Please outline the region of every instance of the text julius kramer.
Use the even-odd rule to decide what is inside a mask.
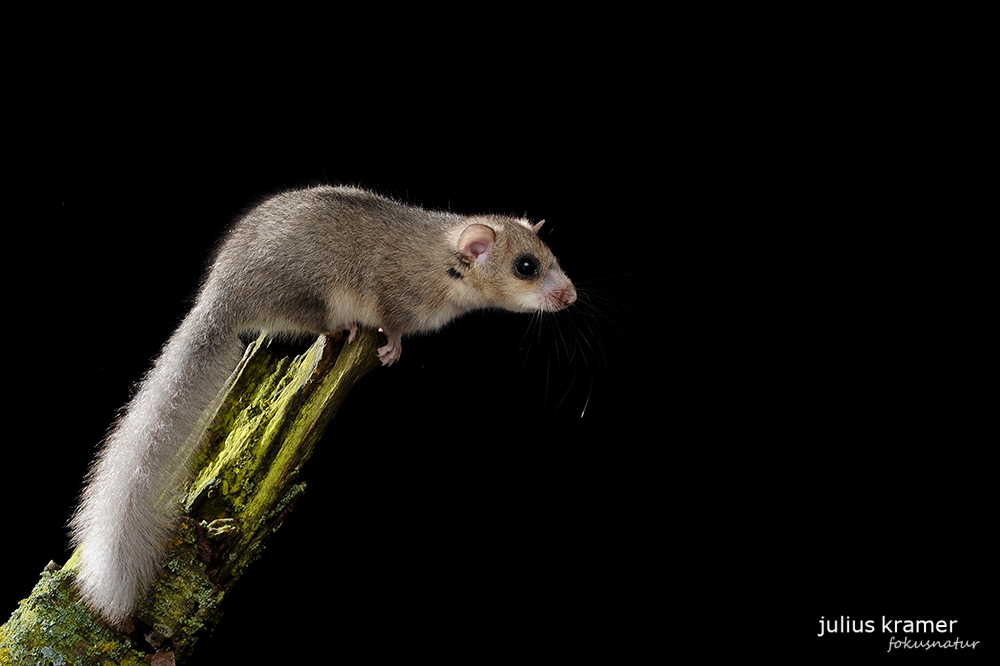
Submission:
[[[882,633],[953,633],[957,620],[944,621],[918,620],[891,620],[882,616]],[[818,636],[822,637],[828,633],[832,634],[841,633],[875,633],[875,620],[852,620],[848,617],[841,616],[838,620],[825,620],[825,616],[820,618],[820,631]]]

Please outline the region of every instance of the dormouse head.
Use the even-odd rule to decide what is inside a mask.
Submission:
[[[522,219],[493,216],[470,217],[456,242],[461,265],[457,273],[471,281],[492,306],[519,312],[545,311],[550,312],[561,310],[576,301],[576,289],[561,269],[556,259],[549,249],[538,237],[538,232],[545,220],[534,224]]]

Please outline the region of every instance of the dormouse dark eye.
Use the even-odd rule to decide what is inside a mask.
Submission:
[[[537,273],[538,269],[538,261],[534,256],[526,254],[518,257],[514,263],[514,271],[517,276],[525,279],[534,277]]]

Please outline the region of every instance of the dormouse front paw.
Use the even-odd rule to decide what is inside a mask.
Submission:
[[[337,332],[344,331],[349,332],[349,336],[345,344],[348,344],[354,341],[356,337],[358,331],[358,327],[356,323],[353,323],[347,326],[346,326]]]
[[[380,329],[386,336],[388,344],[382,347],[377,350],[379,358],[385,366],[391,365],[401,357],[401,335],[382,329]]]

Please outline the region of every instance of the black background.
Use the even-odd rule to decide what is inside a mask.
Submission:
[[[13,393],[8,444],[28,456],[7,468],[3,596],[11,612],[47,561],[68,558],[65,527],[92,454],[135,383],[186,310],[208,253],[224,228],[248,205],[271,192],[319,183],[357,184],[429,208],[546,218],[545,237],[584,296],[572,309],[541,324],[505,313],[470,314],[434,336],[405,340],[401,363],[373,373],[356,388],[302,475],[308,493],[226,603],[223,624],[199,645],[195,660],[254,658],[276,648],[290,661],[345,655],[463,658],[588,655],[619,663],[647,650],[844,657],[884,652],[880,618],[958,620],[956,638],[984,641],[971,657],[993,649],[985,606],[988,505],[980,347],[984,316],[981,212],[968,204],[984,184],[965,157],[976,152],[978,89],[955,63],[976,60],[975,39],[956,50],[881,24],[788,34],[747,33],[737,19],[675,17],[668,32],[613,42],[589,37],[616,28],[595,23],[535,53],[530,43],[554,32],[505,35],[522,45],[525,58],[508,59],[472,39],[442,48],[429,60],[374,63],[373,51],[340,48],[316,59],[256,49],[179,62],[173,41],[156,42],[148,59],[139,40],[59,50],[57,63],[26,77],[9,193],[7,358]],[[876,634],[817,637],[820,617],[875,620]],[[370,34],[368,50],[398,41]],[[128,66],[139,49],[140,74]]]

